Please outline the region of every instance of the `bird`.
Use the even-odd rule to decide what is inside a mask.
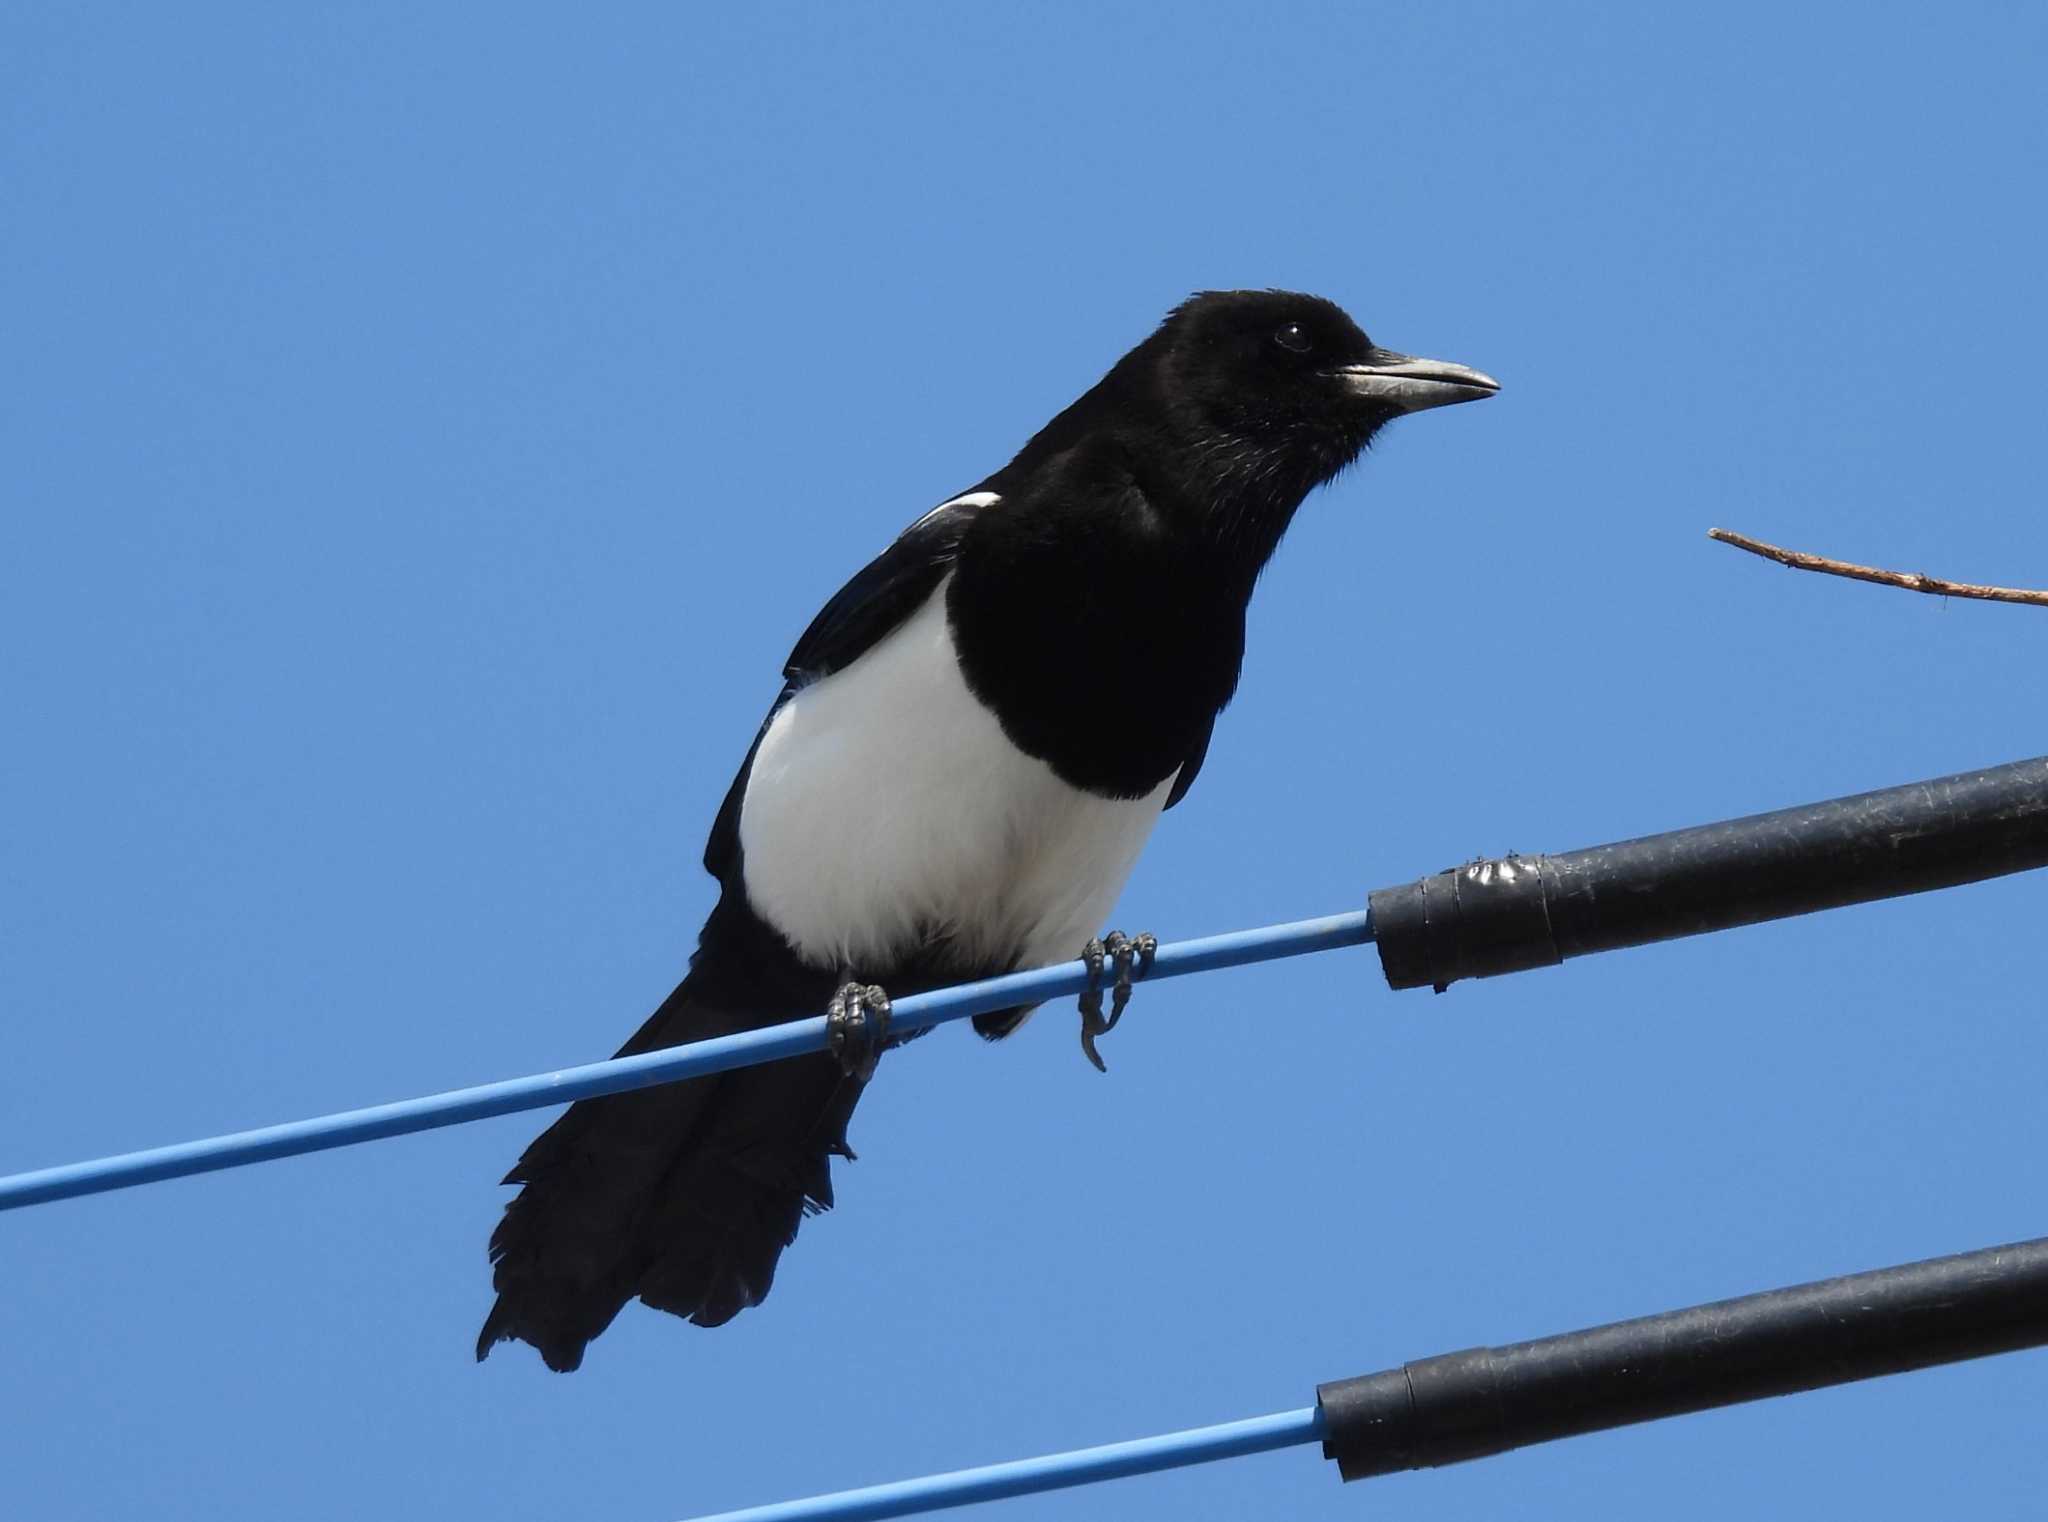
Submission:
[[[518,1186],[489,1242],[496,1298],[476,1343],[480,1362],[499,1341],[526,1341],[554,1371],[571,1371],[630,1299],[711,1328],[762,1302],[802,1221],[833,1206],[832,1158],[854,1159],[846,1128],[887,1047],[890,998],[1082,956],[1092,976],[1082,1003],[1082,1045],[1092,1061],[1156,942],[1100,931],[1157,821],[1188,794],[1239,680],[1252,589],[1308,493],[1346,469],[1396,416],[1494,395],[1499,383],[1476,369],[1382,349],[1333,301],[1287,290],[1195,293],[991,475],[926,511],[825,603],[794,645],[777,695],[712,823],[702,863],[720,888],[682,981],[619,1051],[622,1057],[829,1010],[830,1051],[575,1103],[528,1147],[503,1182]],[[1031,1009],[976,1016],[974,1028],[991,1041],[1011,1034]],[[1099,977],[1113,966],[1115,1013],[1101,1015]]]

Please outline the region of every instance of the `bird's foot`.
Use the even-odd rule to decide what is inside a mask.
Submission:
[[[837,1060],[843,1073],[864,1083],[871,1078],[887,1038],[892,1005],[882,987],[849,981],[840,987],[827,1005],[828,1050]]]
[[[1102,1073],[1108,1070],[1095,1045],[1096,1039],[1116,1027],[1130,1000],[1134,978],[1142,978],[1150,969],[1159,944],[1155,936],[1147,932],[1131,938],[1113,930],[1107,936],[1087,942],[1080,957],[1089,973],[1089,985],[1078,998],[1081,1017],[1081,1044],[1087,1058]],[[1113,970],[1111,1010],[1105,1019],[1102,1006],[1102,977],[1106,962]]]

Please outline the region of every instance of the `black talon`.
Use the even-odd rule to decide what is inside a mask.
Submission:
[[[1143,979],[1151,971],[1158,947],[1157,937],[1150,933],[1141,933],[1128,942],[1126,955],[1119,960],[1117,987],[1122,995],[1113,1008],[1112,1024],[1116,1015],[1129,1000],[1132,981]]]
[[[1120,932],[1112,932],[1104,941],[1105,949],[1112,957],[1116,975],[1112,986],[1112,1004],[1107,1023],[1108,1028],[1113,1028],[1120,1021],[1131,996],[1134,943]]]
[[[882,987],[849,981],[836,990],[827,1007],[828,1049],[837,1060],[843,1074],[864,1084],[871,1078],[885,1044],[891,1012],[891,1002]]]
[[[1077,1001],[1082,1019],[1081,1044],[1085,1054],[1098,1071],[1107,1073],[1106,1065],[1095,1046],[1095,1038],[1110,1029],[1102,1014],[1101,978],[1106,952],[1104,940],[1092,937],[1084,946],[1081,958],[1088,972],[1089,982]]]
[[[1082,1019],[1081,1043],[1085,1054],[1100,1072],[1108,1070],[1096,1047],[1096,1038],[1114,1029],[1129,1003],[1134,977],[1141,979],[1150,971],[1158,945],[1157,937],[1145,932],[1133,938],[1114,931],[1100,939],[1091,939],[1084,947],[1082,959],[1089,972],[1089,984],[1078,1000]],[[1106,959],[1114,965],[1111,1010],[1105,1019],[1102,1010],[1101,977]]]

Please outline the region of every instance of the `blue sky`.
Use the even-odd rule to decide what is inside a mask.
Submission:
[[[1382,341],[1498,374],[1499,400],[1406,421],[1302,515],[1255,601],[1246,678],[1198,785],[1139,865],[1118,919],[1172,938],[1328,911],[1472,853],[1567,848],[2041,753],[2048,618],[1799,576],[1707,542],[1707,527],[1963,579],[2048,584],[2041,482],[2046,21],[2038,7],[1186,7],[436,7],[11,7],[0,23],[0,431],[7,553],[0,556],[1,1169],[34,1166],[571,1063],[608,1053],[674,981],[711,894],[696,853],[794,638],[818,603],[911,517],[986,473],[1192,288],[1280,284],[1339,299]],[[541,1120],[530,1116],[0,1217],[0,1489],[19,1518],[575,1517],[640,1522],[1307,1404],[1315,1382],[1419,1357],[2047,1231],[2041,880],[2017,879],[1425,994],[1389,995],[1369,951],[1213,976],[1143,993],[1094,1074],[1063,1008],[993,1050],[951,1031],[890,1059],[857,1122],[838,1213],[807,1225],[766,1307],[713,1334],[631,1309],[566,1380],[515,1348],[473,1365],[499,1176]],[[2034,1353],[1345,1488],[1306,1450],[991,1508],[1007,1518],[2033,1516],[2048,1485],[2048,1356]]]

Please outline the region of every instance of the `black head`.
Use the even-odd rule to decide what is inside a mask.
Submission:
[[[1499,387],[1490,377],[1457,364],[1419,359],[1381,348],[1337,305],[1318,296],[1282,291],[1201,292],[1174,310],[1133,359],[1146,352],[1159,399],[1195,434],[1228,436],[1337,457],[1330,473],[1350,461],[1384,423],[1405,412],[1491,396]]]
[[[1490,396],[1499,388],[1490,377],[1460,365],[1412,357],[1379,347],[1333,302],[1307,294],[1269,290],[1200,292],[1173,310],[1151,336],[1124,356],[1099,383],[1037,433],[1010,465],[982,485],[1002,491],[1016,478],[1090,443],[1119,450],[1155,509],[1199,539],[1219,545],[1240,569],[1255,576],[1308,492],[1349,465],[1385,424],[1403,413]]]
[[[1227,546],[1233,558],[1254,570],[1272,550],[1306,494],[1352,462],[1386,423],[1404,413],[1491,396],[1499,387],[1490,377],[1458,364],[1418,359],[1377,346],[1339,306],[1318,296],[1272,290],[1198,293],[1169,314],[1156,332],[1122,359],[1100,385],[1047,432],[1048,437],[1114,415],[1154,468],[1170,478],[1190,516],[1183,519]]]

